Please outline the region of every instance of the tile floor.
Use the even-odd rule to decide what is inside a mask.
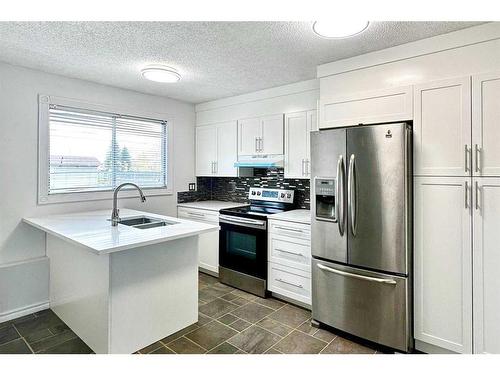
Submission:
[[[248,353],[257,354],[297,354],[301,353],[314,354],[337,354],[344,353],[375,354],[376,350],[324,330],[315,328],[310,325],[311,312],[273,298],[264,299],[219,283],[217,279],[200,273],[199,282],[199,321],[192,325],[147,347],[140,350],[138,354],[244,354]],[[0,323],[0,353],[18,354],[45,353],[57,354],[72,353],[90,354],[92,350],[75,334],[49,309],[7,322]]]

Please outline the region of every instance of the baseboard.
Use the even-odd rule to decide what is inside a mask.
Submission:
[[[8,311],[0,314],[0,323],[18,318],[24,316],[38,312],[49,308],[49,301],[43,302]]]

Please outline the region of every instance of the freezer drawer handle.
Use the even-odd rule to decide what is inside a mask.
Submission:
[[[327,267],[321,264],[317,264],[318,268],[325,271],[341,275],[367,281],[371,281],[381,283],[395,285],[396,281],[389,279],[379,278],[367,276],[360,275],[342,271]]]
[[[297,284],[292,283],[284,280],[280,278],[279,279],[275,279],[275,281],[276,281],[286,284],[299,288],[303,289],[304,288],[303,285]]]

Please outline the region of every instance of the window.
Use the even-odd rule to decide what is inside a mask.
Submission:
[[[40,102],[40,133],[41,137],[40,144],[40,160],[39,203],[108,198],[115,187],[124,182],[133,182],[145,189],[154,189],[168,193],[169,180],[168,165],[168,128],[167,121],[146,117],[126,115],[78,106],[73,106],[56,103],[44,103]]]

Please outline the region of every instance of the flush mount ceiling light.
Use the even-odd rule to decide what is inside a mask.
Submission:
[[[142,76],[147,79],[152,81],[164,83],[173,83],[177,82],[181,79],[181,75],[174,69],[170,67],[166,66],[149,66],[142,69],[141,72]]]
[[[331,20],[329,21],[318,21],[314,22],[312,27],[314,32],[318,35],[325,38],[335,39],[344,38],[356,35],[364,31],[369,26],[369,22],[365,21],[345,20]]]

